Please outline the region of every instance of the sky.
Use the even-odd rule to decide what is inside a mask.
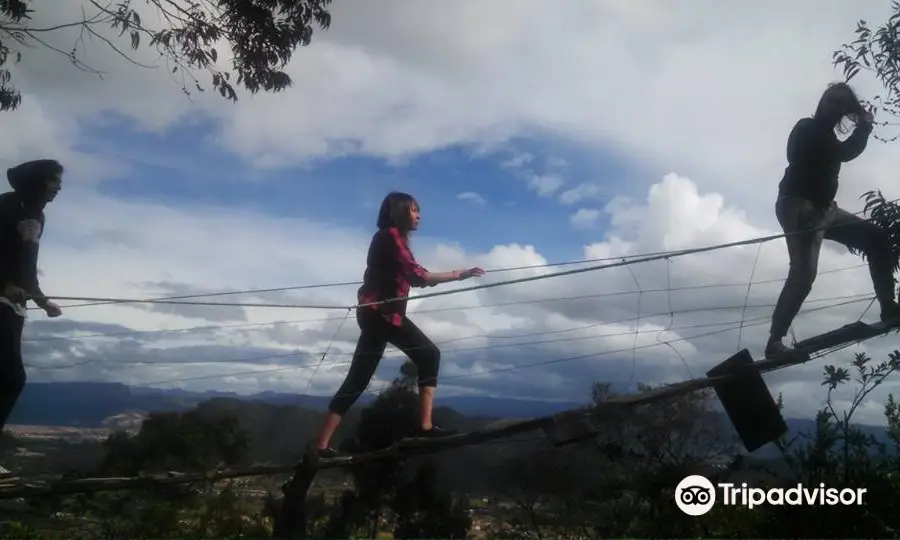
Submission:
[[[439,395],[477,395],[587,401],[592,381],[659,384],[699,376],[743,347],[760,359],[772,310],[788,267],[784,240],[457,293],[453,290],[601,264],[556,265],[568,261],[616,261],[636,255],[720,244],[780,233],[773,206],[785,163],[785,141],[795,121],[812,113],[823,89],[842,75],[831,64],[832,51],[852,38],[857,19],[881,22],[890,15],[890,1],[757,3],[600,0],[383,1],[375,5],[335,0],[332,25],[296,54],[287,69],[295,84],[279,94],[242,94],[236,104],[208,92],[185,96],[167,68],[147,69],[126,61],[99,40],[87,41],[80,53],[104,78],[77,69],[61,54],[37,46],[11,71],[24,99],[19,110],[0,116],[0,165],[8,168],[24,160],[51,157],[67,166],[63,192],[48,208],[40,262],[42,288],[53,297],[131,299],[342,283],[352,284],[200,299],[254,306],[129,303],[77,306],[85,301],[61,300],[65,316],[51,320],[32,310],[24,339],[29,381],[98,381],[197,390],[333,394],[347,370],[359,330],[351,311],[380,201],[392,189],[411,192],[421,204],[422,223],[411,244],[419,261],[433,272],[480,266],[490,271],[480,278],[416,292],[439,295],[409,301],[409,315],[443,350]],[[826,242],[812,294],[792,329],[798,340],[856,321],[878,319],[865,262],[835,244]],[[784,393],[788,416],[811,417],[827,397],[821,382],[825,363],[847,364],[857,351],[885,361],[896,339],[886,336],[766,377],[773,394]],[[862,157],[844,166],[837,202],[850,211],[861,211],[863,192],[880,188],[889,199],[900,196],[896,147],[873,140]],[[34,25],[48,27],[74,19],[83,6],[79,0],[35,0]],[[880,387],[858,413],[859,421],[882,424],[884,398],[899,389],[896,379]],[[390,347],[368,391],[377,393],[397,374],[402,357]],[[68,51],[78,36],[65,29],[45,36],[49,44]],[[863,97],[879,91],[871,77],[853,82]],[[155,55],[142,47],[133,58],[150,63]],[[835,395],[844,407],[853,387]]]

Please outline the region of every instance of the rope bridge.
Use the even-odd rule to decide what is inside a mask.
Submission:
[[[761,374],[805,363],[828,352],[887,333],[900,327],[900,319],[869,325],[858,321],[794,344],[796,353],[754,363],[746,347],[710,370],[702,377],[692,377],[684,381],[629,395],[620,396],[586,407],[528,420],[497,422],[479,430],[436,439],[404,439],[380,450],[347,457],[320,459],[311,444],[300,464],[268,465],[206,473],[170,472],[133,477],[58,479],[42,483],[0,479],[0,499],[24,498],[144,488],[154,486],[196,483],[254,476],[293,473],[292,479],[285,484],[281,510],[276,517],[275,537],[303,537],[306,529],[305,499],[318,470],[346,467],[386,459],[395,459],[442,452],[457,448],[482,444],[540,430],[553,445],[560,446],[595,437],[604,422],[628,410],[713,387],[745,447],[751,452],[779,438],[788,430]],[[765,242],[789,235],[779,234],[718,245],[624,258],[611,262],[608,258],[579,263],[603,262],[603,264],[416,296],[408,299],[413,300],[529,282],[658,260]],[[59,299],[87,302],[83,306],[132,303],[155,303],[276,307],[348,310],[359,306],[332,306],[293,304],[277,305],[187,301],[196,297],[214,295],[192,295],[148,300],[112,298],[55,297]],[[219,294],[237,294],[233,291]],[[401,300],[391,299],[380,303]]]
[[[174,472],[135,477],[61,480],[42,485],[0,482],[0,499],[62,495],[214,481],[234,478],[294,472],[293,478],[283,487],[285,495],[275,528],[275,537],[295,537],[305,535],[306,525],[304,504],[308,490],[319,470],[346,467],[368,462],[437,453],[541,430],[554,445],[560,446],[595,437],[603,421],[628,409],[661,401],[709,388],[714,388],[745,447],[751,452],[776,439],[787,431],[787,427],[763,379],[761,374],[805,363],[831,349],[870,339],[900,328],[900,319],[872,324],[855,322],[797,343],[794,354],[753,362],[748,350],[744,349],[708,371],[705,377],[698,377],[643,392],[612,398],[584,409],[576,409],[548,416],[526,420],[496,423],[479,430],[437,439],[404,439],[388,447],[371,452],[347,457],[320,459],[311,444],[300,464],[253,467],[237,470],[189,474]]]

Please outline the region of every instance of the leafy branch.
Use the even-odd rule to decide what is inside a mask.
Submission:
[[[14,110],[21,105],[21,93],[11,84],[12,74],[4,65],[22,62],[24,49],[42,47],[66,56],[77,69],[102,77],[104,73],[83,61],[85,39],[96,39],[129,63],[142,68],[166,67],[188,97],[194,89],[205,92],[201,79],[203,72],[220,96],[233,102],[238,100],[236,85],[252,93],[280,91],[291,86],[292,80],[284,70],[296,49],[311,43],[315,25],[324,30],[330,27],[331,17],[327,9],[332,0],[146,0],[147,6],[156,11],[162,24],[157,27],[147,24],[131,0],[102,4],[94,0],[84,0],[81,19],[49,27],[39,27],[32,24],[32,10],[25,0],[0,0],[0,111]],[[78,35],[70,50],[63,50],[49,43],[44,35],[70,29],[78,29]],[[156,65],[137,61],[134,53],[143,46],[153,48],[158,54]],[[230,67],[224,69],[219,63],[219,47],[227,46],[231,52]],[[106,37],[103,27],[117,31],[117,37]]]
[[[891,7],[893,14],[882,26],[873,29],[866,20],[858,20],[855,32],[856,38],[833,53],[833,65],[842,67],[845,81],[849,82],[861,72],[869,73],[879,81],[885,90],[884,95],[877,95],[865,104],[873,109],[873,113],[880,109],[892,117],[900,116],[900,1],[892,0]],[[900,138],[900,134],[889,137],[882,137],[875,133],[874,137],[884,142],[892,142]],[[877,126],[895,126],[898,122],[878,121]]]

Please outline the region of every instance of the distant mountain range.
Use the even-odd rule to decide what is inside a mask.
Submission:
[[[129,411],[173,411],[190,409],[203,402],[216,398],[227,398],[245,401],[259,401],[275,405],[295,405],[325,411],[331,396],[314,396],[269,392],[246,395],[219,391],[194,392],[176,389],[161,389],[129,386],[117,383],[31,383],[26,386],[9,422],[13,424],[100,427],[105,418]],[[486,397],[448,397],[440,397],[439,404],[468,416],[517,419],[548,415],[585,405],[578,402],[557,402]],[[357,403],[363,406],[372,402],[376,396],[364,394]]]
[[[275,405],[295,405],[324,412],[331,396],[308,396],[271,392],[265,392],[249,395],[215,391],[195,392],[175,389],[171,390],[129,386],[117,383],[80,383],[33,383],[27,385],[9,421],[10,424],[64,426],[75,427],[102,427],[104,419],[125,413],[187,410],[215,398],[227,398],[245,401],[257,401]],[[519,419],[545,416],[586,405],[582,402],[557,402],[508,398],[447,396],[440,398],[440,405],[469,417]],[[808,419],[790,418],[786,420],[791,435],[815,432],[815,422]],[[882,442],[888,440],[885,428],[876,426],[859,426]],[[769,445],[754,454],[762,457],[777,455],[777,450]],[[373,402],[375,396],[366,394],[361,397],[359,403],[363,405]]]

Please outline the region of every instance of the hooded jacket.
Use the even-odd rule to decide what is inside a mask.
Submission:
[[[43,209],[45,203],[42,198],[46,183],[62,170],[60,164],[53,160],[37,160],[24,163],[7,170],[7,178],[14,191],[0,194],[0,286],[3,290],[9,285],[15,285],[25,290],[30,295],[44,297],[39,285],[37,266],[39,242],[42,235],[45,221]],[[20,314],[24,313],[24,302],[11,305]],[[3,303],[12,304],[6,298]]]
[[[814,118],[805,118],[798,121],[789,136],[787,146],[788,164],[779,187],[779,194],[800,197],[810,201],[820,208],[828,207],[834,200],[838,187],[838,178],[842,164],[858,157],[865,149],[873,127],[870,123],[858,123],[852,134],[844,141],[839,140],[834,131],[834,126]]]

